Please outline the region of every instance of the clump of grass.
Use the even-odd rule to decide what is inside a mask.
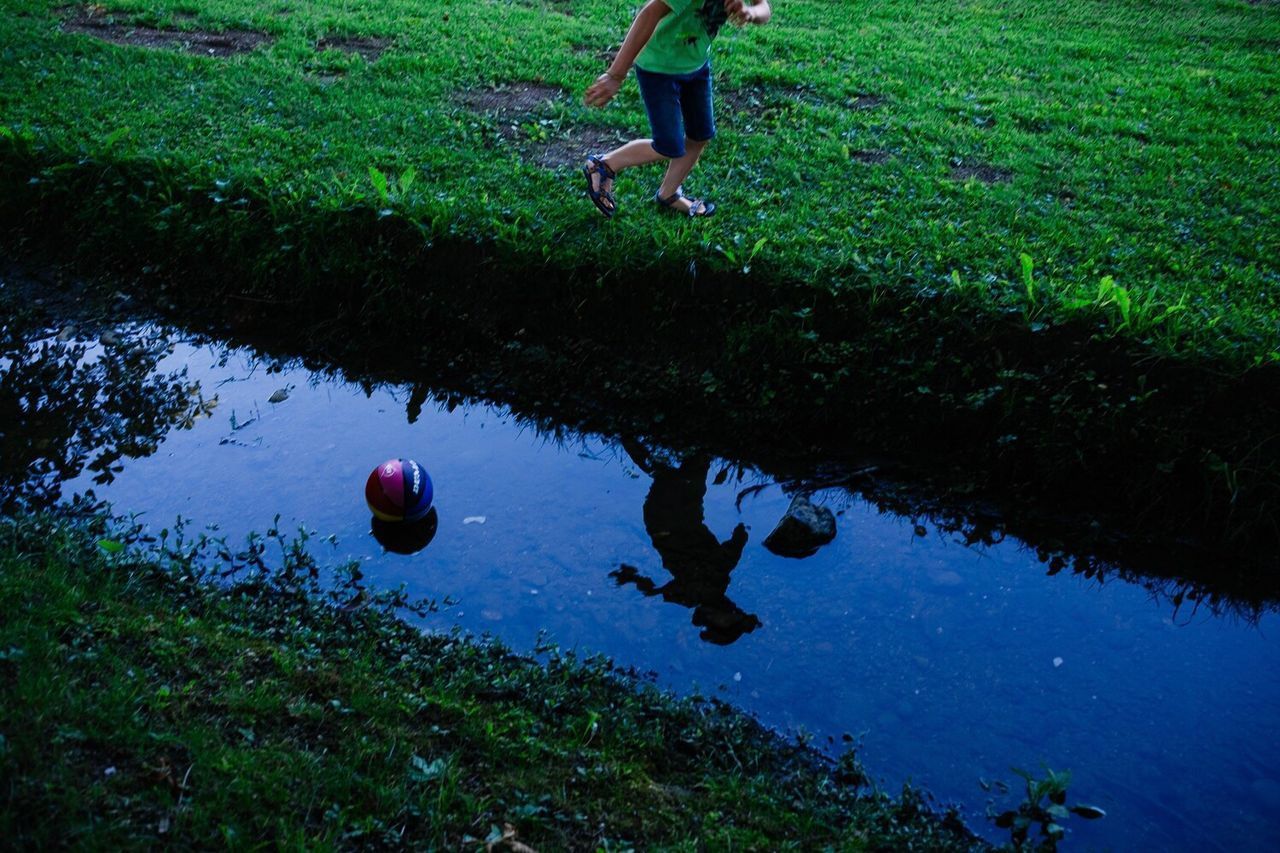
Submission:
[[[981,845],[955,821],[932,814],[913,790],[894,801],[869,789],[852,755],[830,765],[720,703],[672,698],[598,660],[548,650],[545,665],[457,635],[425,635],[392,614],[413,605],[398,594],[363,590],[351,570],[329,587],[303,547],[274,534],[218,559],[219,544],[167,530],[147,555],[129,533],[98,518],[75,524],[45,515],[0,520],[0,604],[10,616],[0,626],[1,832],[15,846],[255,845],[518,848],[517,843],[557,849],[706,846],[970,849]],[[210,583],[229,568],[240,568],[232,577]]]

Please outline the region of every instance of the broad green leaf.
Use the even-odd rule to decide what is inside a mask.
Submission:
[[[387,177],[380,171],[371,165],[368,171],[372,183],[380,198],[385,199],[389,196],[389,187]]]

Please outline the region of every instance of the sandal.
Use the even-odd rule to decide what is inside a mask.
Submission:
[[[678,187],[675,193],[667,198],[662,198],[660,189],[655,192],[654,199],[664,210],[674,213],[686,213],[690,217],[708,217],[714,214],[716,204],[699,199],[688,199],[683,193],[682,187]],[[674,206],[680,199],[686,199],[691,203],[687,213]]]
[[[613,181],[616,177],[616,173],[607,164],[601,156],[589,155],[587,159],[589,165],[583,166],[583,173],[586,179],[588,196],[605,217],[609,218],[613,216],[616,210],[616,202],[612,190],[604,187],[606,181]],[[593,177],[599,180],[593,181]]]

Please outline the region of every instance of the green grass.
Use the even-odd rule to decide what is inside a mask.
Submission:
[[[290,546],[275,572],[244,574],[239,584],[209,584],[209,570],[227,567],[195,541],[165,537],[164,556],[139,556],[98,519],[85,526],[42,516],[0,519],[0,835],[18,848],[132,849],[157,846],[330,848],[387,847],[478,849],[504,835],[541,849],[963,849],[982,846],[951,819],[944,823],[909,789],[897,801],[870,791],[852,755],[828,764],[720,703],[675,699],[613,670],[604,662],[551,652],[545,665],[458,636],[426,635],[387,614],[398,598],[308,582],[312,562]]]
[[[892,2],[833,5],[825,0],[779,0],[773,24],[725,32],[714,47],[721,133],[689,184],[722,205],[715,221],[690,223],[657,217],[646,202],[659,176],[653,168],[622,177],[620,217],[603,225],[582,195],[575,167],[549,170],[529,161],[538,142],[574,140],[593,124],[623,136],[643,135],[646,127],[633,80],[603,112],[582,106],[580,93],[602,65],[593,53],[621,40],[633,6],[597,0],[558,3],[442,0],[434,3],[214,0],[104,3],[121,20],[168,26],[259,29],[276,39],[270,46],[226,60],[121,46],[58,30],[56,3],[5,0],[0,33],[0,123],[60,161],[162,162],[177,185],[211,196],[239,186],[268,201],[276,224],[308,211],[366,207],[416,222],[427,238],[461,235],[481,241],[511,263],[554,270],[643,271],[663,262],[808,284],[822,292],[956,290],[1024,314],[1029,324],[1081,318],[1162,352],[1209,358],[1238,368],[1277,360],[1280,311],[1280,135],[1274,105],[1280,81],[1280,19],[1268,2]],[[458,92],[529,80],[560,87],[566,95],[524,114],[477,114],[456,101]],[[331,33],[390,37],[395,44],[375,62],[313,47]],[[166,203],[164,187],[143,196],[160,228],[184,224],[181,192]],[[1007,170],[1007,183],[952,179],[952,169],[979,163]],[[416,177],[405,193],[379,194],[369,168]],[[306,251],[306,237],[286,233],[260,253]],[[731,108],[732,90],[755,95],[742,113]],[[1021,256],[1034,260],[1034,288],[1024,286]],[[871,110],[849,107],[865,93],[884,98]],[[882,152],[883,163],[859,162],[865,151]]]

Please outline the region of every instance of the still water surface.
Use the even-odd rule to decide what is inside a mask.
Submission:
[[[501,410],[478,406],[446,407],[407,388],[367,389],[286,366],[269,368],[246,351],[182,343],[160,362],[161,371],[183,370],[218,407],[188,430],[170,432],[151,456],[126,460],[114,483],[96,487],[86,474],[65,484],[64,496],[90,488],[159,529],[180,514],[236,540],[282,514],[281,529],[303,526],[337,542],[314,544],[321,557],[359,559],[372,582],[459,601],[432,624],[491,633],[517,649],[530,650],[544,629],[559,646],[607,653],[621,665],[656,671],[661,685],[724,697],[777,727],[808,731],[820,742],[851,732],[871,773],[891,790],[907,779],[964,808],[970,825],[986,834],[980,778],[1017,782],[1009,767],[1072,769],[1071,797],[1106,808],[1109,817],[1093,824],[1072,818],[1068,841],[1074,849],[1260,849],[1280,833],[1280,651],[1270,613],[1255,623],[1174,606],[1119,580],[1100,584],[1066,572],[1053,576],[1016,540],[974,549],[933,528],[918,536],[912,521],[879,512],[843,491],[827,490],[813,496],[838,512],[838,538],[806,560],[777,557],[759,544],[788,507],[789,497],[757,473],[693,456],[681,457],[599,436],[548,437]],[[397,455],[419,459],[434,478],[438,526],[430,545],[410,556],[386,551],[372,535],[362,487],[373,466]],[[755,484],[765,487],[736,505],[740,492]],[[281,388],[287,400],[267,402]]]

